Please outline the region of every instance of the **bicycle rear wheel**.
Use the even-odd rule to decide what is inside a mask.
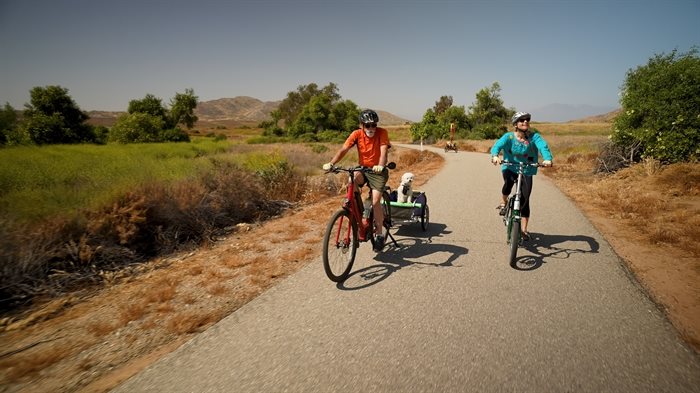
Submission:
[[[429,208],[427,204],[424,207],[421,217],[421,227],[424,232],[428,230],[429,224]]]
[[[510,232],[509,241],[510,239],[510,253],[509,262],[511,267],[516,268],[516,262],[517,252],[520,241],[521,233],[520,234],[521,223],[517,220],[513,220]]]
[[[324,237],[323,244],[323,262],[325,273],[331,281],[338,282],[344,281],[349,275],[355,258],[358,245],[357,229],[357,223],[351,219],[349,212],[345,210],[338,210],[332,217],[327,226]]]

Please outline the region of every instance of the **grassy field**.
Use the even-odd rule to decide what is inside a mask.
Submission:
[[[0,159],[4,163],[0,169],[0,213],[3,217],[26,221],[45,218],[52,215],[70,213],[80,209],[94,209],[110,203],[116,198],[143,184],[155,181],[168,182],[186,178],[211,169],[213,159],[221,159],[230,149],[231,143],[224,141],[215,141],[210,138],[200,138],[188,143],[116,145],[64,145],[19,147],[0,149]]]
[[[28,146],[0,149],[0,160],[4,163],[0,168],[0,217],[6,220],[25,222],[35,221],[56,215],[73,215],[79,210],[94,210],[110,204],[123,195],[146,184],[159,183],[174,183],[200,176],[222,163],[235,164],[254,172],[262,172],[282,161],[288,160],[304,174],[317,169],[320,154],[328,150],[324,145],[302,144],[285,147],[274,145],[253,146],[235,142],[228,139],[216,140],[212,138],[194,137],[192,143],[165,143],[118,145],[72,145]],[[251,136],[259,134],[246,129]]]

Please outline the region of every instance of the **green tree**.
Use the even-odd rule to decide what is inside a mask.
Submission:
[[[319,94],[311,98],[309,102],[304,106],[289,128],[289,134],[294,137],[307,133],[316,133],[323,130],[329,122],[329,118],[332,111],[332,107],[331,98],[323,94]]]
[[[430,143],[434,141],[436,133],[439,133],[439,121],[437,116],[432,108],[429,108],[424,114],[421,122],[413,123],[410,128],[409,131],[413,141],[418,141]]]
[[[170,141],[174,142],[189,141],[189,136],[179,128],[180,123],[191,129],[198,119],[194,112],[199,98],[194,95],[193,89],[186,89],[184,93],[176,93],[175,97],[170,100],[171,108],[169,109],[164,106],[161,99],[151,94],[147,94],[143,99],[130,101],[128,107],[128,115],[120,117],[110,133],[109,140],[115,142],[123,143],[166,142]]]
[[[467,133],[471,129],[471,125],[469,117],[466,112],[464,106],[449,106],[439,117],[441,128],[444,130],[439,137],[445,139],[449,134],[449,126],[452,121],[456,124],[456,137],[466,137]]]
[[[310,102],[313,97],[320,95],[326,95],[329,99],[332,106],[341,98],[336,84],[331,83],[319,90],[318,85],[314,83],[309,83],[311,84],[298,86],[297,91],[288,92],[286,97],[280,104],[277,110],[279,113],[279,119],[283,121],[285,129],[293,124],[296,118],[302,111],[305,106]]]
[[[445,139],[449,138],[450,123],[455,122],[457,127],[456,134],[458,136],[464,137],[471,128],[470,120],[465,111],[464,106],[452,106],[452,97],[448,96],[442,96],[436,103],[434,107],[429,109],[425,112],[421,122],[412,124],[409,131],[413,141],[422,140],[431,143],[439,139]]]
[[[30,104],[25,104],[24,119],[24,128],[31,141],[37,144],[74,143],[85,142],[91,142],[95,140],[93,129],[84,122],[90,117],[82,111],[68,94],[68,90],[59,86],[47,86],[45,87],[34,87],[30,92]]]
[[[629,154],[632,160],[647,157],[656,159],[668,163],[700,159],[700,60],[697,47],[693,47],[688,53],[679,53],[675,50],[668,54],[659,54],[651,58],[647,64],[628,71],[621,90],[622,113],[616,118],[613,132],[611,136],[613,143],[624,149],[637,148]]]
[[[352,100],[343,100],[334,105],[332,109],[331,119],[332,121],[327,125],[327,129],[334,130],[344,133],[349,130],[352,130],[358,127],[359,123],[358,117],[359,118],[360,109]]]
[[[167,119],[167,110],[162,103],[162,99],[158,98],[151,94],[147,94],[143,99],[138,100],[136,99],[129,101],[127,111],[129,114],[140,113],[147,114],[165,120]]]
[[[282,136],[286,134],[295,138],[299,138],[310,141],[338,139],[336,134],[342,134],[357,127],[359,110],[356,104],[349,100],[342,100],[336,85],[332,83],[319,90],[317,85],[313,83],[309,85],[299,86],[297,91],[289,92],[278,108],[270,113],[272,120],[261,124],[264,128],[264,135],[271,136]],[[280,127],[280,122],[284,123],[285,130]]]
[[[10,104],[6,102],[5,106],[0,112],[0,145],[4,145],[10,143],[17,127],[17,114],[14,108]]]
[[[451,96],[441,96],[439,100],[437,101],[436,102],[434,107],[433,108],[434,113],[439,116],[440,115],[453,105],[453,97]]]
[[[117,121],[111,129],[109,133],[109,141],[119,143],[138,143],[161,142],[160,135],[165,126],[163,118],[148,113],[134,112],[120,116]]]
[[[176,96],[171,100],[170,117],[171,123],[173,126],[177,126],[181,124],[185,125],[187,129],[191,129],[199,118],[194,114],[194,110],[196,109],[198,101],[198,97],[194,95],[193,89],[186,89],[184,93],[176,93]]]
[[[493,125],[501,125],[507,122],[513,111],[505,108],[500,95],[501,88],[499,82],[494,82],[491,87],[481,89],[476,95],[476,102],[470,108],[470,116],[471,122],[475,127],[486,124]]]

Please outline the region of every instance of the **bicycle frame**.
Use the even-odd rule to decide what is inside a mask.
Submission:
[[[540,167],[540,163],[528,163],[520,162],[520,163],[504,161],[503,164],[516,167],[518,175],[514,193],[508,198],[508,202],[506,206],[506,211],[503,220],[507,233],[507,243],[510,247],[510,265],[514,266],[517,253],[517,249],[522,240],[521,225],[521,220],[522,184],[524,177],[524,171],[527,166]]]
[[[365,225],[362,219],[362,215],[364,208],[363,201],[362,203],[361,189],[355,192],[354,171],[362,170],[361,166],[356,168],[347,169],[348,175],[348,182],[346,188],[346,196],[342,206],[342,208],[348,211],[351,219],[357,223],[357,226],[360,231],[360,241],[366,240],[366,231],[371,224],[371,222]],[[351,225],[350,227],[349,225],[345,235],[345,241],[350,238]],[[340,242],[340,231],[338,231],[338,238],[336,238],[336,242]],[[342,227],[342,221],[338,224]],[[363,210],[360,210],[361,205]]]

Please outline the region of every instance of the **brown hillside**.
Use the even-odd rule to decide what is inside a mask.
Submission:
[[[614,121],[617,116],[621,113],[622,109],[621,108],[610,112],[577,120],[572,120],[567,123],[609,123]]]
[[[195,113],[202,121],[223,120],[234,120],[244,122],[258,122],[271,119],[270,112],[277,108],[281,102],[277,101],[271,102],[266,102],[250,97],[242,96],[231,98],[224,98],[208,101],[198,103]]]
[[[403,125],[411,122],[407,120],[394,115],[388,112],[380,110],[376,110],[380,120],[379,124],[383,126],[388,126]]]
[[[270,101],[264,102],[252,97],[242,96],[238,96],[233,98],[222,98],[214,100],[199,102],[195,111],[200,121],[205,122],[217,121],[236,125],[245,124],[256,124],[262,121],[271,120],[270,113],[278,107],[281,101]],[[90,124],[110,127],[116,122],[117,118],[126,112],[90,111],[88,114],[90,118],[87,122]],[[382,110],[377,110],[380,118],[380,124],[386,126],[406,124],[409,121]]]

